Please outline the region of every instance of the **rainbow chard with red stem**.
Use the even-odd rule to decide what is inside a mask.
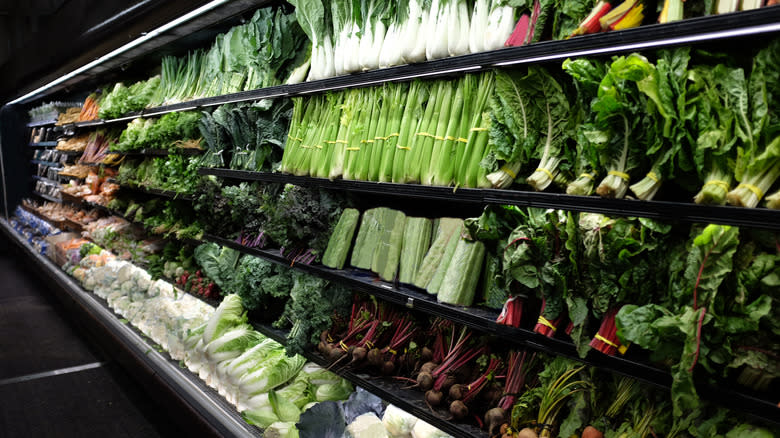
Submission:
[[[623,340],[633,342],[651,351],[657,359],[668,358],[677,359],[672,368],[672,394],[675,419],[699,406],[698,396],[694,385],[693,372],[697,364],[703,363],[709,369],[715,356],[710,356],[716,346],[701,342],[708,332],[714,333],[717,316],[712,313],[718,311],[713,308],[721,285],[732,269],[733,258],[739,243],[739,230],[733,227],[717,225],[709,225],[700,231],[694,229],[694,237],[688,251],[683,250],[670,264],[670,293],[663,304],[625,305],[617,315],[618,336]],[[670,330],[666,327],[675,327],[679,330]]]

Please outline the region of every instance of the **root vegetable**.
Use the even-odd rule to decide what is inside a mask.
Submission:
[[[539,438],[538,435],[533,429],[529,428],[525,428],[521,430],[517,433],[517,438]]]
[[[587,426],[583,431],[581,438],[604,438],[604,434],[592,426]]]
[[[455,375],[451,374],[450,374],[448,375],[447,375],[441,386],[440,390],[443,392],[449,392],[450,388],[458,382],[458,380]]]
[[[368,351],[363,347],[357,347],[352,350],[352,359],[351,363],[354,364],[358,364],[364,361],[366,358]]]
[[[434,383],[432,375],[428,372],[420,372],[417,377],[417,383],[423,391],[427,391],[431,389]]]
[[[497,407],[489,410],[485,413],[484,417],[484,421],[488,428],[488,432],[490,436],[494,436],[496,433],[496,429],[500,428],[501,432],[499,433],[504,434],[506,427],[505,428],[507,419],[505,410]]]
[[[367,357],[368,363],[372,366],[380,368],[384,365],[384,361],[380,349],[376,348],[372,348],[372,349],[368,351]]]
[[[420,355],[420,359],[424,362],[431,362],[433,359],[433,352],[431,349],[427,347],[422,347]]]
[[[443,398],[443,393],[439,391],[433,390],[428,390],[425,395],[425,399],[429,406],[433,407],[437,407],[441,405]]]
[[[382,374],[386,376],[393,375],[395,371],[395,363],[391,361],[386,361],[382,366],[381,370]]]
[[[438,365],[437,363],[430,361],[428,361],[423,364],[420,370],[421,373],[427,373],[429,374],[433,372],[433,371]]]
[[[467,406],[463,402],[459,400],[454,400],[450,405],[450,413],[457,419],[462,419],[468,416],[469,410]]]
[[[449,397],[454,400],[461,400],[467,391],[467,388],[462,384],[455,384],[450,387],[449,392]]]

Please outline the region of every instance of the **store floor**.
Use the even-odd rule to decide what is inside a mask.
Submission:
[[[0,242],[0,438],[21,437],[170,437],[183,435],[165,415],[165,409],[145,394],[126,372],[90,344],[86,337],[76,327],[33,272],[24,266],[17,253],[8,251],[7,246]]]

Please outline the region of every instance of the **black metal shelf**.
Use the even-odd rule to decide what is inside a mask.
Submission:
[[[499,312],[475,307],[461,307],[437,302],[435,297],[418,288],[395,285],[380,280],[371,272],[355,269],[337,270],[318,265],[293,264],[277,250],[249,248],[230,240],[211,235],[204,235],[205,240],[274,262],[281,265],[292,267],[328,280],[338,282],[356,291],[373,295],[385,301],[415,309],[433,316],[440,316],[484,333],[498,337],[515,345],[564,357],[642,381],[649,384],[667,389],[671,387],[672,380],[668,371],[651,365],[619,356],[608,356],[592,350],[582,359],[571,341],[546,337],[526,329],[509,327],[495,323]],[[743,411],[758,418],[780,424],[780,407],[775,403],[744,392],[732,390],[722,385],[701,384],[696,387],[702,397],[735,410]]]
[[[41,148],[52,147],[57,146],[58,141],[43,141],[45,142],[30,143],[28,146],[32,148]]]
[[[196,420],[201,432],[207,435],[230,436],[262,436],[259,429],[246,423],[238,412],[215,391],[188,370],[180,368],[178,361],[174,361],[168,354],[158,352],[141,332],[120,320],[108,306],[106,302],[84,289],[50,260],[38,253],[20,236],[12,228],[5,219],[0,218],[0,228],[10,241],[15,243],[41,273],[44,279],[52,283],[54,292],[64,294],[69,302],[67,308],[78,310],[81,317],[87,321],[96,323],[95,328],[100,335],[110,339],[113,345],[121,348],[115,359],[142,378],[142,383],[161,393],[175,394],[177,402],[187,406],[187,413],[191,421]],[[153,382],[146,382],[144,379],[153,378]]]
[[[42,165],[52,167],[57,167],[62,166],[62,163],[48,161],[40,160],[32,159],[34,160],[30,160],[30,163],[38,165]]]
[[[428,407],[424,399],[424,393],[414,389],[404,389],[403,385],[362,373],[358,373],[348,369],[333,367],[331,371],[355,385],[360,387],[422,420],[455,437],[472,438],[487,438],[489,434],[475,426],[463,423],[457,423],[450,418],[451,414],[442,410],[437,414]],[[252,324],[255,329],[267,337],[283,345],[286,343],[287,331],[274,328],[268,325],[254,322]],[[303,356],[308,360],[326,368],[330,367],[331,363],[315,351],[306,351]]]
[[[27,123],[26,126],[31,128],[34,127],[39,127],[44,126],[53,125],[58,121],[56,120],[46,120],[48,121],[43,121],[33,122]]]
[[[390,82],[408,81],[417,78],[430,78],[483,71],[498,67],[559,61],[569,58],[618,54],[634,51],[669,47],[780,32],[780,8],[767,7],[759,9],[711,16],[692,18],[672,23],[644,25],[636,28],[582,36],[564,40],[544,41],[520,47],[515,47],[375,70],[297,84],[283,85],[194,100],[163,106],[150,108],[115,119],[74,123],[73,127],[90,127],[128,121],[138,117],[153,117],[172,112],[198,109],[203,107],[273,98],[298,96],[337,90],[370,86]]]
[[[58,181],[52,180],[48,178],[41,176],[36,175],[32,175],[32,177],[33,179],[43,181],[52,184],[60,185],[61,183]]]
[[[553,193],[514,190],[484,189],[469,189],[438,186],[425,186],[417,184],[384,183],[346,180],[330,180],[323,178],[303,177],[279,173],[257,172],[223,169],[202,168],[198,171],[202,175],[210,175],[239,180],[289,184],[363,193],[484,205],[493,204],[548,208],[596,213],[614,216],[644,217],[661,220],[667,220],[697,223],[713,223],[773,230],[780,230],[780,210],[726,206],[716,206],[664,201],[647,201],[624,199],[608,199],[595,196],[581,196]]]
[[[33,190],[33,194],[45,200],[57,203],[61,203],[63,202],[61,198],[59,198],[53,197]]]

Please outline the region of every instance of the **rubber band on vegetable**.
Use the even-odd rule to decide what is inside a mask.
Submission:
[[[548,327],[549,328],[554,332],[558,329],[548,320],[543,316],[540,315],[537,322],[538,323]]]
[[[618,171],[614,171],[614,170],[608,172],[608,175],[612,175],[620,177],[622,179],[627,182],[630,181],[630,176],[626,173]]]
[[[464,143],[468,143],[468,139],[464,138],[457,138],[456,141],[459,142]]]
[[[727,182],[720,180],[710,180],[705,183],[704,186],[710,185],[714,185],[719,187],[723,189],[723,190],[727,192],[730,190],[730,186]]]
[[[743,183],[742,183],[737,187],[738,189],[743,187],[747,189],[756,195],[759,199],[763,198],[764,194],[762,190],[756,186],[751,184]]]
[[[372,349],[374,346],[374,344],[370,341],[366,341],[365,345],[370,349]]]
[[[399,149],[407,150],[411,150],[411,148],[407,146],[396,145],[398,146],[395,146]]]
[[[401,135],[398,133],[394,133],[390,134],[387,138],[388,139],[394,137],[398,137]]]
[[[358,151],[361,149],[358,147],[349,147],[344,150],[351,151]]]
[[[397,351],[396,351],[392,349],[388,349],[388,352],[393,355],[397,355]]]
[[[482,127],[475,127],[470,129],[470,132],[479,132],[486,131],[489,129]]]
[[[660,182],[658,177],[656,173],[651,171],[652,172],[647,173],[647,175],[646,176],[651,179],[655,182],[657,183]]]
[[[596,180],[595,179],[595,176],[589,173],[583,173],[579,176],[582,177],[584,177],[592,181]]]
[[[417,136],[433,137],[432,136],[432,135],[426,132],[420,132],[415,134]]]
[[[349,143],[345,140],[336,140],[335,144],[336,143],[341,144],[347,144]]]
[[[504,172],[514,179],[516,178],[516,173],[506,166],[502,166],[500,170]]]
[[[548,170],[544,168],[537,168],[536,171],[540,171],[546,174],[551,180],[554,179],[554,175]]]
[[[598,333],[597,333],[594,338],[606,344],[615,348],[620,348],[620,346],[610,341]]]
[[[348,351],[348,347],[346,345],[342,340],[341,342],[340,340],[339,345],[343,350],[343,351],[347,352]]]
[[[629,343],[625,345],[620,345],[620,347],[618,347],[618,352],[622,355],[624,355],[631,344],[632,343]]]

